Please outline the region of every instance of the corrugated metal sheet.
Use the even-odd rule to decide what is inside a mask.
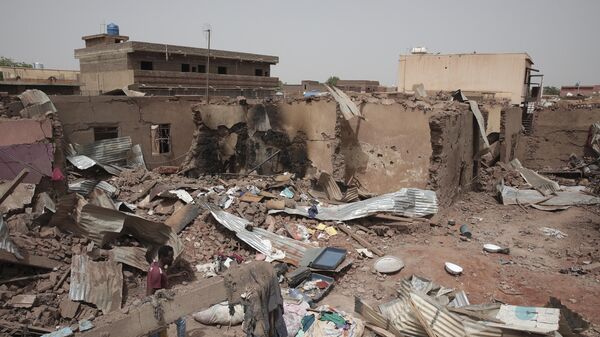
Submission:
[[[516,158],[509,163],[513,169],[520,173],[520,174],[525,180],[529,184],[535,189],[541,193],[545,196],[548,196],[560,190],[560,187],[558,183],[547,178],[542,176],[536,172],[532,170],[522,166],[521,162]]]
[[[322,172],[319,178],[319,185],[324,188],[328,198],[331,200],[335,200],[340,201],[343,197],[342,193],[339,187],[335,181],[331,176],[331,175],[325,172]]]
[[[184,206],[169,217],[165,220],[165,224],[173,229],[177,233],[181,232],[186,226],[199,216],[202,210],[198,205],[193,204],[189,204]]]
[[[109,252],[109,256],[113,261],[125,264],[138,269],[144,272],[148,271],[150,265],[146,258],[147,249],[140,247],[122,247],[118,246],[113,248]]]
[[[327,85],[324,86],[328,89],[332,96],[337,102],[341,112],[345,119],[349,120],[356,116],[362,117],[360,110],[355,103],[351,100],[349,96],[345,94],[342,90],[339,89],[334,86],[331,87]]]
[[[272,233],[260,228],[255,228],[251,231],[247,230],[245,226],[252,225],[250,221],[236,216],[220,209],[214,205],[205,203],[203,206],[211,211],[211,213],[217,221],[230,230],[236,233],[236,236],[253,248],[271,258],[277,259],[278,251],[285,252],[285,257],[283,260],[297,266],[304,255],[306,249],[310,246],[301,242]]]
[[[316,247],[309,244],[282,236],[266,230],[261,228],[254,228],[252,232],[256,233],[260,237],[271,242],[271,244],[274,249],[284,251],[286,256],[283,261],[287,263],[291,264],[295,266],[299,266],[300,262],[303,258],[305,254],[307,249]]]
[[[122,265],[112,261],[97,262],[93,261],[86,255],[75,255],[72,257],[69,299],[77,301],[83,301],[94,304],[105,314],[121,308],[123,279],[122,270]]]
[[[22,259],[23,257],[20,252],[18,247],[14,244],[10,238],[9,233],[9,229],[0,213],[0,249],[8,252],[13,254],[16,258]]]
[[[428,332],[429,335],[455,337],[463,337],[467,336],[474,337],[499,337],[503,336],[503,331],[497,328],[491,327],[464,317],[451,313],[445,308],[441,306],[428,296],[416,293],[411,293],[410,297],[412,305],[418,319]]]
[[[51,224],[70,232],[87,237],[100,246],[123,233],[129,234],[150,245],[158,246],[168,244],[174,248],[177,257],[183,249],[183,245],[177,235],[170,227],[165,224],[148,220],[129,213],[125,213],[117,210],[101,207],[87,203],[84,198],[76,194],[71,194],[63,197],[59,200],[56,214],[52,217]]]
[[[75,144],[73,145],[78,155],[84,155],[99,163],[104,164],[126,163],[127,160],[132,147],[132,142],[130,137],[118,137],[120,138],[107,139],[84,145]]]
[[[409,299],[404,297],[386,303],[380,304],[379,308],[382,314],[396,330],[400,331],[403,335],[415,337],[426,337],[428,336],[425,330],[414,314]]]
[[[437,213],[438,209],[437,198],[434,191],[411,188],[404,188],[397,192],[382,195],[365,200],[347,204],[318,208],[319,213],[316,215],[316,219],[327,221],[345,221],[365,217],[379,213],[384,212],[402,216],[413,217],[421,217]],[[286,208],[283,210],[272,210],[268,213],[274,213],[283,212],[308,217],[308,206],[302,206],[294,209]]]
[[[455,293],[455,297],[449,304],[450,307],[453,307],[458,308],[470,305],[470,303],[467,296],[465,291],[463,290],[462,290]]]
[[[497,189],[501,197],[501,200],[504,205],[511,205],[522,204],[520,205],[537,204],[543,206],[566,206],[587,205],[600,204],[600,197],[587,194],[575,188],[571,188],[563,187],[564,191],[558,191],[550,198],[545,196],[537,190],[522,190],[500,184]]]
[[[117,188],[105,181],[101,181],[85,179],[81,180],[68,184],[69,190],[80,194],[86,196],[95,188],[99,188],[105,191],[109,197],[113,197],[117,193]]]
[[[25,91],[18,96],[24,107],[51,102],[49,98],[43,91],[36,89],[31,89]]]
[[[135,167],[141,167],[146,168],[142,150],[140,144],[136,144],[132,146],[130,154],[127,162],[128,166]]]

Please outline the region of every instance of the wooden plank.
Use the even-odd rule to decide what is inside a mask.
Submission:
[[[42,268],[49,269],[53,269],[57,267],[61,266],[61,263],[42,256],[31,255],[25,252],[22,253],[24,259],[18,259],[11,253],[1,250],[0,251],[0,261],[2,261],[16,264],[25,265]]]
[[[25,178],[29,173],[28,169],[25,168],[21,170],[21,171],[8,185],[5,190],[0,193],[0,204],[6,200],[11,194],[14,190]]]
[[[173,322],[179,318],[206,308],[227,299],[226,290],[223,279],[214,278],[205,281],[199,282],[190,288],[178,290],[171,301],[161,301],[164,314],[164,318],[163,322],[158,322],[154,316],[154,308],[151,303],[145,303],[135,309],[131,309],[125,317],[119,312],[111,313],[94,321],[96,328],[82,333],[77,333],[76,336],[93,337],[142,336],[150,333]]]
[[[340,225],[338,228],[345,233],[350,236],[359,243],[365,248],[366,248],[374,253],[379,256],[384,256],[385,254],[380,250],[372,245],[367,241],[353,232],[352,231],[351,229],[345,227],[345,225]]]

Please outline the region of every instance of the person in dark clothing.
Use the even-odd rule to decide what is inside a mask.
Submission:
[[[147,279],[146,295],[149,296],[153,295],[159,289],[168,289],[168,277],[166,271],[167,268],[172,265],[174,258],[174,251],[172,247],[166,245],[160,247],[158,251],[158,261],[153,261],[148,272]],[[177,337],[185,337],[186,328],[185,319],[180,317],[175,323],[177,327]],[[150,335],[152,337],[167,337],[166,329],[162,330]]]

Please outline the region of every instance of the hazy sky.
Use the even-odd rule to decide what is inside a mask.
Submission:
[[[386,85],[396,85],[399,53],[407,53],[413,46],[425,46],[432,52],[450,53],[491,52],[529,52],[536,66],[545,74],[545,83],[551,85],[600,83],[600,19],[600,0],[543,0],[403,1],[349,0],[341,1],[275,1],[245,1],[107,0],[100,1],[78,0],[1,0],[0,54],[27,62],[41,61],[47,68],[78,69],[78,63],[73,56],[73,50],[84,46],[80,36],[99,33],[103,23],[118,23],[122,35],[127,35],[133,40],[203,47],[207,44],[202,29],[209,23],[213,31],[211,43],[213,48],[266,54],[279,56],[281,62],[272,69],[272,75],[288,83],[297,83],[303,79],[324,80],[332,74],[344,79],[375,79]]]

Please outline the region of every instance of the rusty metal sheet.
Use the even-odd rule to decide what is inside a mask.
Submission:
[[[38,184],[43,176],[52,176],[52,165],[54,153],[54,148],[52,144],[37,143],[35,144],[27,144],[4,146],[0,147],[0,179],[10,180],[17,176],[22,169],[27,168],[30,172],[22,182],[29,183]]]
[[[53,137],[52,122],[48,119],[39,120],[29,119],[20,119],[16,120],[4,120],[0,121],[0,146],[27,144],[42,142],[49,138]]]
[[[165,224],[173,229],[177,233],[181,232],[185,227],[200,215],[201,209],[198,205],[194,204],[187,204],[178,210],[168,218],[166,219]]]
[[[17,185],[13,192],[0,204],[0,212],[4,213],[8,213],[10,211],[22,209],[27,205],[31,204],[35,191],[36,185],[22,183]],[[6,183],[0,183],[0,190],[5,190],[9,183],[5,182]]]
[[[348,204],[338,205],[326,207],[318,207],[318,213],[315,218],[319,220],[328,221],[345,221],[365,217],[384,212],[407,217],[421,217],[437,213],[438,207],[436,194],[434,191],[411,188],[404,188],[399,191]],[[308,206],[300,206],[294,209],[286,208],[283,210],[270,210],[269,214],[281,212],[308,217]]]
[[[122,247],[118,246],[113,248],[109,252],[109,256],[113,261],[125,264],[138,269],[144,272],[148,271],[150,265],[146,258],[147,249],[140,247]]]
[[[0,249],[10,253],[14,255],[17,259],[22,259],[23,257],[20,252],[18,247],[14,244],[10,238],[9,233],[9,229],[0,213]]]
[[[69,299],[76,301],[82,301],[96,305],[105,314],[121,308],[123,282],[122,265],[112,261],[95,262],[85,255],[75,255],[72,257]]]

